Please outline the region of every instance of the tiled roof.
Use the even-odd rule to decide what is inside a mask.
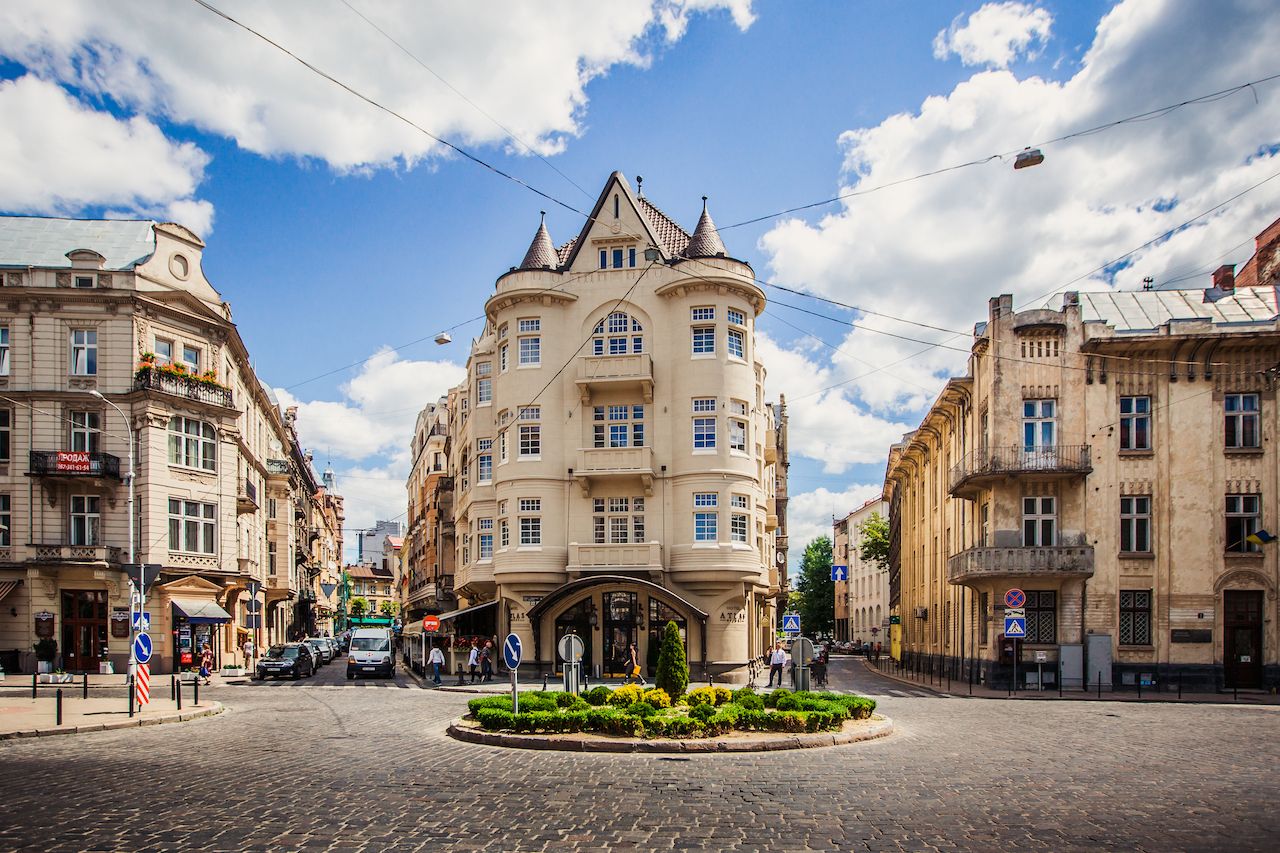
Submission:
[[[387,540],[392,547],[403,547],[403,537],[395,536],[388,536]]]
[[[695,231],[684,252],[684,257],[691,258],[702,258],[713,257],[726,254],[726,250],[706,207],[706,197],[703,196],[704,207]]]
[[[385,569],[380,566],[364,565],[352,565],[345,568],[349,577],[355,579],[371,579],[384,580],[393,578],[393,573],[389,570]]]
[[[532,269],[555,268],[559,266],[559,258],[546,228],[544,219],[537,232],[518,269]]]
[[[1119,331],[1146,331],[1155,329],[1170,321],[1204,319],[1216,324],[1263,322],[1274,320],[1277,314],[1277,301],[1275,287],[1237,287],[1231,295],[1225,295],[1213,302],[1205,302],[1205,291],[1201,289],[1115,292],[1079,292],[1083,321],[1088,322],[1103,322]]]
[[[20,267],[71,268],[66,253],[79,249],[93,250],[105,258],[103,268],[109,270],[128,270],[147,259],[155,250],[154,222],[147,220],[81,220],[40,217],[0,216],[0,266]]]
[[[690,235],[669,217],[645,198],[637,197],[638,209],[649,221],[652,229],[661,242],[664,249],[670,256],[678,256],[683,255],[690,241]]]
[[[569,241],[557,249],[558,263],[562,266],[566,264],[576,245],[578,237],[576,236]]]

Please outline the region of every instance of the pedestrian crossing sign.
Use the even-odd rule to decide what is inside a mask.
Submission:
[[[1005,636],[1011,638],[1025,638],[1026,634],[1026,623],[1025,618],[1013,617],[1006,617],[1005,621],[1004,632]]]
[[[793,633],[798,634],[801,630],[801,625],[800,614],[784,614],[782,618],[782,630],[787,633]]]

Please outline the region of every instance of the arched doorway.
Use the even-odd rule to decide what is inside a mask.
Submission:
[[[584,660],[590,662],[593,658],[591,614],[592,606],[590,597],[583,599],[556,617],[554,625],[554,648],[558,648],[560,640],[567,634],[577,634],[584,642]],[[559,672],[561,668],[558,656],[553,652],[553,658],[556,662],[554,669]]]

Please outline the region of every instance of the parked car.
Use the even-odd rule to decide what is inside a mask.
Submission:
[[[303,641],[311,648],[318,667],[330,662],[333,658],[332,650],[328,646],[323,639],[317,638],[308,638]]]
[[[346,678],[351,681],[361,674],[391,676],[395,674],[395,663],[392,651],[392,632],[385,628],[359,628],[351,632],[350,647],[347,659]]]
[[[304,676],[309,677],[314,674],[316,666],[312,649],[305,643],[276,644],[269,648],[264,656],[259,659],[256,669],[256,676],[259,681],[269,676],[276,678],[286,676],[296,679]]]

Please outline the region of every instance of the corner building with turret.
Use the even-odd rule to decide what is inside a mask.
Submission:
[[[454,476],[455,586],[462,622],[491,625],[493,635],[520,634],[526,659],[542,670],[558,670],[557,641],[568,632],[583,637],[589,671],[606,677],[620,675],[630,644],[635,642],[647,677],[654,671],[662,627],[674,620],[684,636],[692,675],[742,680],[748,660],[761,654],[776,630],[775,604],[785,577],[785,546],[777,511],[778,435],[776,409],[763,401],[765,370],[755,355],[754,327],[766,301],[749,265],[729,256],[706,209],[691,236],[614,172],[579,235],[557,249],[543,223],[520,264],[499,277],[485,307],[485,330],[471,345],[465,382],[449,392],[449,471]]]

